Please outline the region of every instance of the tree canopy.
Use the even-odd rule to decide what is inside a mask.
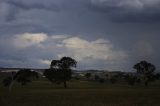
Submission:
[[[145,85],[148,85],[149,82],[154,80],[154,76],[153,73],[156,69],[156,67],[152,64],[146,61],[142,61],[138,63],[133,66],[133,68],[137,70],[137,73],[140,78],[141,76],[141,80],[143,80]]]
[[[64,83],[64,87],[67,88],[67,86],[66,81],[70,80],[72,76],[72,69],[70,68],[75,67],[76,67],[77,62],[75,61],[77,60],[75,60],[70,57],[63,57],[59,60],[52,60],[50,67],[50,69],[46,69],[44,73],[44,77],[45,75],[49,80],[50,81],[53,83],[56,82],[54,83],[59,83],[63,82]]]
[[[26,85],[29,81],[30,83],[32,79],[37,78],[38,78],[38,73],[34,71],[32,71],[29,69],[23,69],[19,70],[19,71],[15,73],[16,72],[13,73],[12,71],[12,75],[8,77],[7,77],[3,80],[3,84],[5,87],[9,87],[9,89],[10,91],[13,85],[13,82],[16,81],[20,83],[22,84],[20,85]]]

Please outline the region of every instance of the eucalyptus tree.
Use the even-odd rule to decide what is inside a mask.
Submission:
[[[29,69],[23,69],[19,70],[19,71],[15,73],[14,71],[14,73],[12,72],[11,76],[7,77],[3,80],[3,84],[4,86],[9,88],[10,92],[11,90],[13,85],[15,81],[19,83],[21,83],[21,85],[26,85],[27,83],[32,81],[34,77],[35,78],[37,79],[38,77],[38,73],[34,71],[32,71]]]
[[[91,73],[87,73],[86,72],[85,77],[89,80],[92,75]]]
[[[70,68],[76,67],[77,63],[76,60],[75,60],[70,57],[63,57],[59,60],[52,60],[51,64],[49,69],[46,69],[44,73],[43,73],[46,78],[53,83],[55,82],[56,83],[62,83],[63,81],[64,87],[65,88],[67,88],[67,81],[69,81],[71,79],[72,75],[72,69]]]
[[[152,64],[146,61],[142,61],[138,63],[133,66],[133,68],[137,70],[137,74],[139,78],[143,81],[146,86],[147,86],[149,82],[156,80],[155,79],[154,71],[156,70],[156,67]]]

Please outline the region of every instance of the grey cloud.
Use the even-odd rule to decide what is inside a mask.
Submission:
[[[19,10],[23,9],[22,10],[38,9],[50,11],[58,12],[62,10],[68,10],[66,9],[74,10],[74,9],[78,10],[79,8],[81,9],[85,7],[84,5],[87,4],[85,3],[89,1],[81,0],[66,0],[68,1],[64,0],[3,0],[2,3],[7,3],[7,4],[11,6],[9,7],[15,7],[9,10],[11,11],[8,13],[12,14],[12,15],[12,17],[14,17],[13,14],[14,15],[19,12]],[[17,12],[14,12],[15,11]]]
[[[160,1],[156,0],[91,0],[91,5],[89,6],[92,10],[101,12],[105,14],[111,20],[117,22],[155,22],[160,21],[160,9],[159,4],[160,6]]]
[[[156,66],[160,66],[159,61],[160,60],[159,56],[160,52],[159,45],[159,36],[160,32],[159,29],[160,25],[159,20],[160,18],[159,13],[159,0],[136,0],[137,1],[143,1],[143,8],[140,8],[141,4],[137,5],[135,0],[94,0],[75,0],[0,0],[0,47],[1,51],[0,56],[0,66],[16,66],[18,67],[23,66],[27,66],[46,67],[46,65],[40,64],[38,63],[39,59],[48,60],[54,58],[58,58],[57,55],[66,51],[66,48],[61,48],[62,45],[58,45],[58,48],[51,48],[50,49],[50,45],[56,45],[60,43],[58,40],[54,42],[50,40],[41,44],[45,45],[46,49],[37,47],[34,45],[23,50],[15,49],[9,40],[14,36],[25,33],[45,33],[49,36],[54,35],[72,35],[76,36],[80,38],[83,38],[89,42],[101,38],[107,40],[108,38],[115,48],[119,51],[123,50],[127,52],[130,56],[127,63],[122,64],[127,70],[128,66],[131,69],[133,64],[140,61],[140,59],[146,59],[151,62],[155,63]],[[94,64],[86,64],[82,62],[77,64],[80,64],[80,68],[84,66],[87,68],[110,68],[121,67],[118,65],[108,64],[108,62],[95,59]],[[85,57],[88,60],[92,60],[94,56],[90,55]],[[143,40],[148,44],[141,44]],[[53,9],[52,4],[56,5]],[[120,1],[123,4],[119,5]],[[141,42],[138,45],[137,42]]]
[[[9,21],[15,19],[15,14],[19,11],[15,8],[16,7],[8,4],[9,3],[4,2],[0,2],[0,14],[1,12],[0,17],[1,22],[2,20]]]
[[[9,38],[6,38],[0,37],[0,48],[6,47],[5,48],[1,53],[0,58],[0,66],[15,67],[37,67],[46,68],[50,65],[43,63],[48,63],[51,59],[56,58],[60,58],[63,56],[70,56],[76,59],[79,63],[80,64],[78,68],[81,69],[88,68],[82,66],[85,62],[87,66],[96,68],[99,68],[97,63],[101,61],[102,61],[106,64],[101,64],[103,65],[107,64],[109,66],[111,64],[115,64],[119,67],[119,63],[116,61],[122,61],[120,62],[121,64],[123,60],[127,59],[127,54],[123,51],[118,50],[118,51],[113,48],[112,49],[112,45],[108,40],[98,39],[95,41],[88,41],[84,39],[77,37],[70,37],[67,35],[50,35],[50,36],[44,33],[23,33],[25,34],[15,35]],[[105,67],[101,67],[102,70]],[[69,38],[66,37],[68,36]]]
[[[29,36],[29,38],[33,38],[33,39],[31,40],[27,40],[28,39],[28,35],[25,35],[25,37],[21,38],[22,37],[20,36],[24,34],[21,34],[10,36],[0,36],[0,46],[1,50],[0,59],[0,67],[20,67],[24,68],[25,67],[42,68],[47,68],[50,66],[40,61],[46,60],[50,60],[49,61],[54,58],[58,58],[57,54],[64,51],[64,49],[56,47],[57,44],[60,43],[60,39],[61,41],[60,37],[59,40],[53,38],[58,37],[57,35],[52,38],[53,37],[48,38],[42,38],[44,37],[48,36],[49,37],[49,35],[44,36],[46,35],[45,34],[37,33],[42,35],[34,35],[37,36],[43,37],[41,38],[37,37],[36,38],[33,36]],[[19,46],[22,45],[25,41],[28,46]],[[30,42],[35,42],[35,44],[31,45],[28,45]],[[17,41],[18,40],[14,40],[18,38],[17,37],[20,39]],[[17,42],[20,41],[21,41],[22,39],[23,43],[21,42]],[[34,40],[35,41],[31,41],[33,40],[34,39]],[[15,43],[16,41],[16,45]],[[61,37],[62,39],[62,36]]]
[[[8,4],[16,6],[18,8],[26,10],[31,9],[44,9],[58,11],[60,10],[60,5],[56,4],[57,3],[52,2],[49,0],[47,1],[45,0],[45,3],[44,1],[36,0],[35,1],[31,0],[26,0],[28,1],[24,0],[11,0],[13,1],[9,0],[11,1],[8,0],[7,2]]]
[[[16,16],[19,12],[20,10],[24,10],[37,9],[45,9],[45,10],[57,12],[61,10],[61,2],[49,0],[33,0],[35,1],[31,0],[2,0],[0,3],[2,5],[7,5],[7,7],[3,7],[1,6],[2,8],[6,8],[9,10],[7,11],[6,12],[5,21],[10,21],[14,20]]]

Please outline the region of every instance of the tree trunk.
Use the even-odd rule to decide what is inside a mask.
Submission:
[[[14,84],[14,75],[12,71],[11,75],[11,79],[12,77],[11,82],[9,86],[9,92],[11,92],[13,84]]]
[[[13,84],[14,84],[14,81],[12,81],[9,86],[9,92],[11,92]]]
[[[65,80],[64,83],[64,88],[67,88],[67,84]]]

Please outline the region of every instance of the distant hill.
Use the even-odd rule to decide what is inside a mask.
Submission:
[[[0,68],[0,71],[7,72],[13,71],[17,71],[23,69],[31,69],[32,70],[41,72],[42,70],[42,72],[46,69],[42,69],[30,68]]]

